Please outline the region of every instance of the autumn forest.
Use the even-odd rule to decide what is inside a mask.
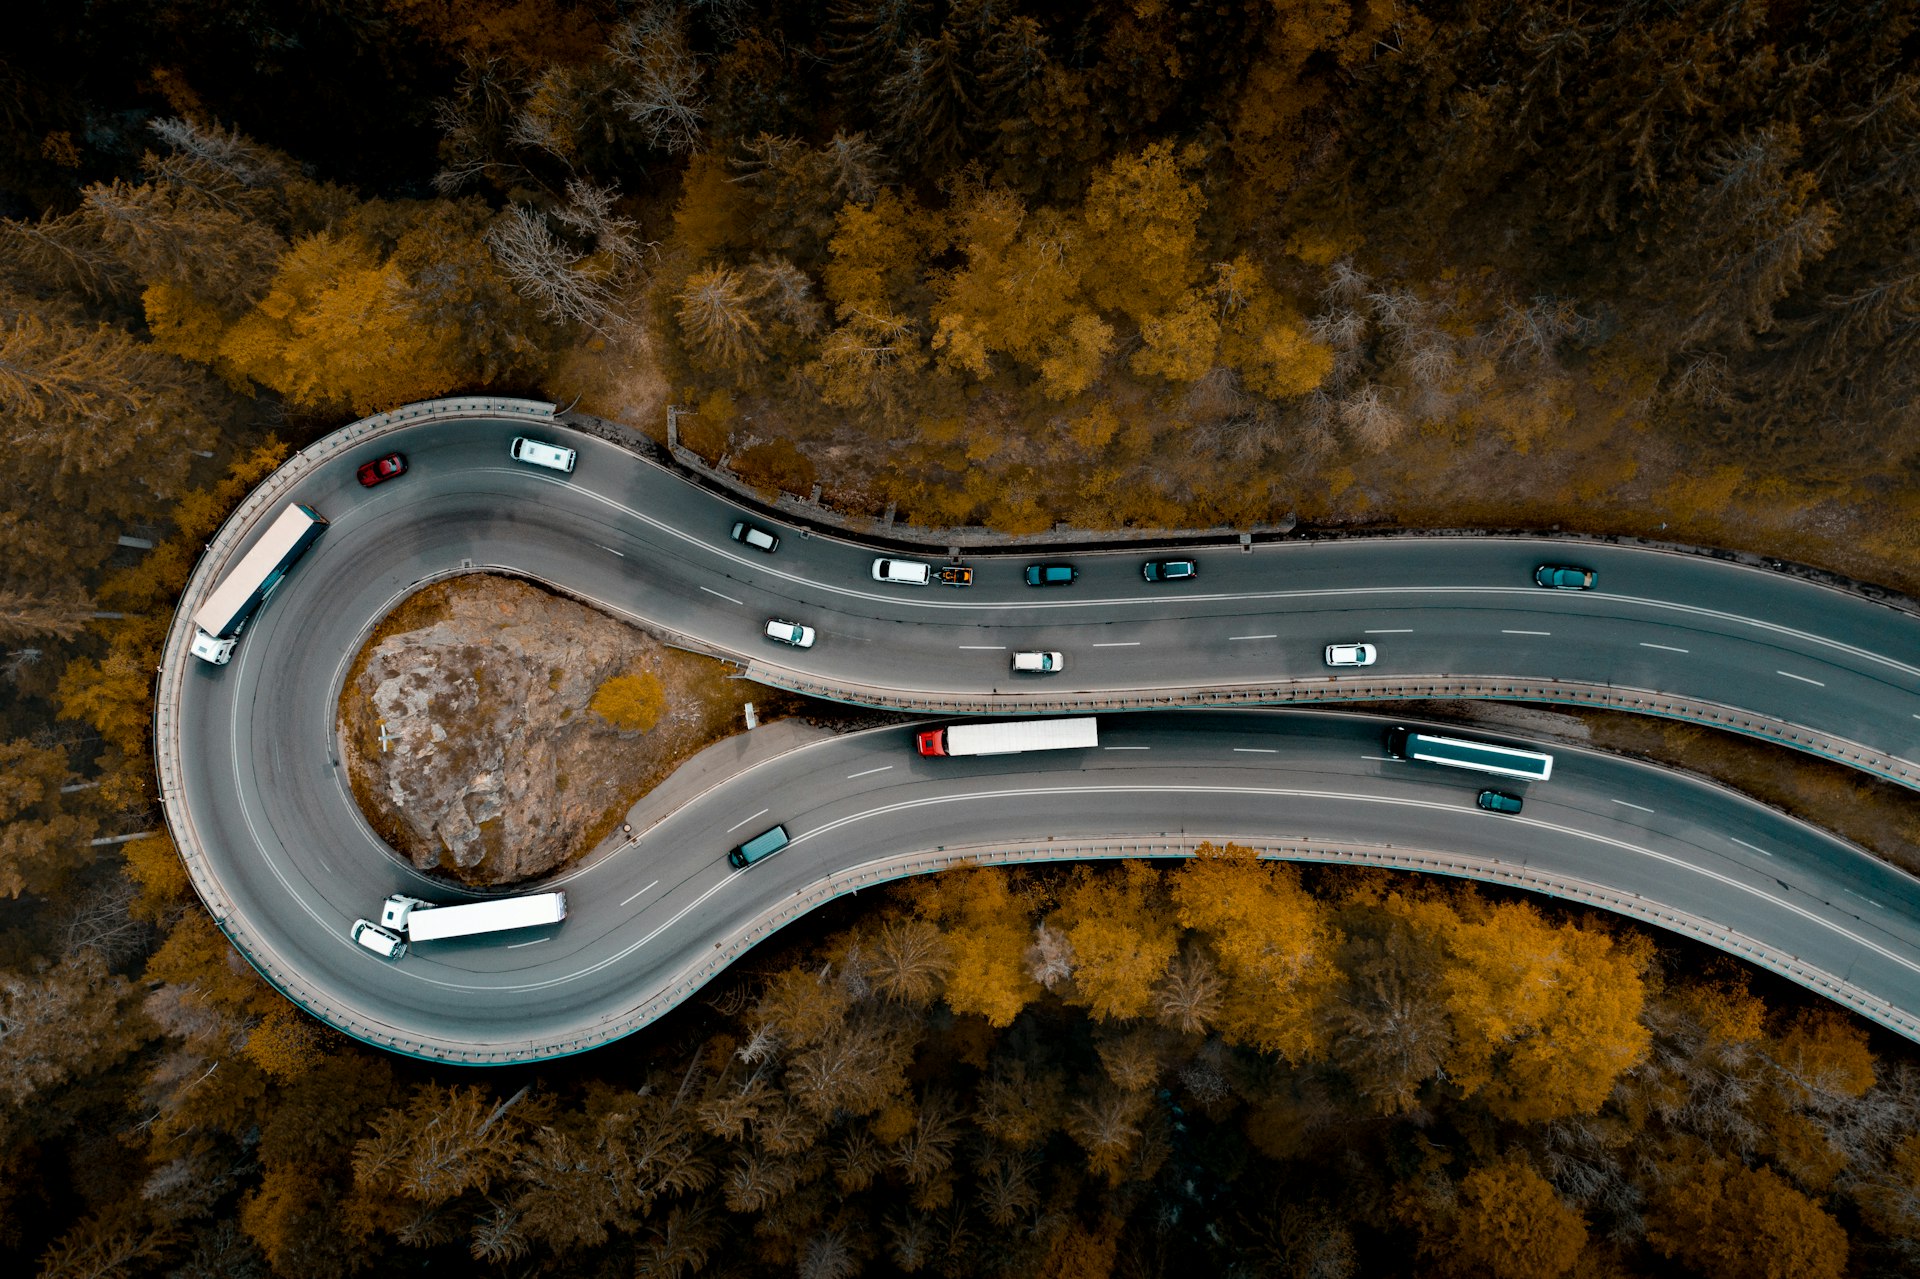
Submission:
[[[1920,3],[1821,0],[223,0],[92,5],[21,0],[0,37],[0,803],[0,1247],[22,1275],[312,1278],[411,1271],[570,1276],[1430,1277],[1896,1276],[1920,1271],[1920,1055],[1814,998],[1688,945],[1600,915],[1446,881],[1269,864],[1227,847],[1184,861],[965,871],[850,899],[789,930],[663,1022],[616,1046],[538,1068],[467,1072],[376,1053],[310,1020],[249,969],[200,908],[155,802],[149,721],[155,657],[197,552],[246,491],[291,452],[362,413],[478,390],[565,402],[680,443],[750,485],[930,528],[1490,527],[1565,526],[1769,552],[1920,591]]]

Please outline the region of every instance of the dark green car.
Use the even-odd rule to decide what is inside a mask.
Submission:
[[[1578,566],[1544,564],[1537,567],[1534,577],[1537,586],[1552,589],[1581,590],[1591,589],[1596,584],[1597,576],[1593,570]]]
[[[1478,793],[1477,803],[1480,808],[1487,811],[1511,815],[1521,813],[1523,804],[1521,798],[1499,790],[1487,789]]]
[[[1060,563],[1029,564],[1025,570],[1025,581],[1027,585],[1035,587],[1044,586],[1069,586],[1078,576],[1077,569],[1070,564]]]

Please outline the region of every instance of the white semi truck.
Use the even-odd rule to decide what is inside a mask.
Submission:
[[[383,905],[380,926],[415,943],[560,923],[567,915],[565,892],[552,892],[515,897],[490,899],[454,905],[439,905],[401,894],[391,895]]]
[[[1053,749],[1093,748],[1098,746],[1096,717],[1083,717],[1022,721],[995,721],[953,725],[918,733],[918,753],[929,757],[994,755]]]
[[[353,942],[389,960],[403,959],[410,944],[560,923],[567,915],[565,892],[552,892],[444,906],[396,893],[384,901],[380,921],[357,920],[350,931]]]
[[[294,563],[328,526],[328,521],[309,506],[293,502],[285,508],[227,576],[215,588],[194,615],[196,630],[190,652],[213,665],[228,664],[240,634],[251,617],[274,591]]]

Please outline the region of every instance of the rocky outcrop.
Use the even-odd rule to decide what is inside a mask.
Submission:
[[[408,624],[367,649],[343,693],[342,720],[362,803],[377,828],[421,869],[443,869],[470,883],[500,883],[536,876],[561,864],[629,798],[634,773],[621,759],[640,735],[619,732],[587,708],[599,685],[618,674],[657,667],[662,647],[655,639],[596,612],[513,579],[486,577],[433,586],[401,607]]]

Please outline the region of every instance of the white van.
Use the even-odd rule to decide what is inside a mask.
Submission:
[[[872,576],[874,580],[888,583],[924,586],[930,583],[932,572],[931,566],[922,562],[878,557],[873,563]]]
[[[553,445],[523,437],[516,437],[513,441],[510,451],[512,457],[516,460],[565,472],[573,472],[577,455],[574,450]]]
[[[408,946],[403,938],[366,919],[356,920],[351,930],[352,941],[387,960],[398,960],[406,954]]]

